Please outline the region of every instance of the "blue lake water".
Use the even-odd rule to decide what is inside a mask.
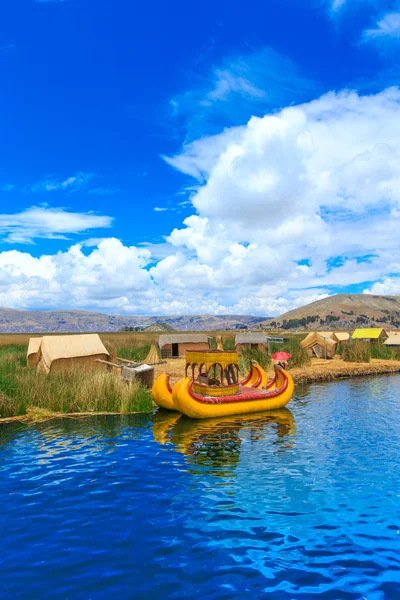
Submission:
[[[275,600],[319,597],[336,600],[357,599],[400,599],[400,376],[388,376],[297,388],[289,409],[260,415],[198,422],[168,414],[55,420],[32,426],[0,425],[0,599],[71,599],[259,598],[269,596]]]

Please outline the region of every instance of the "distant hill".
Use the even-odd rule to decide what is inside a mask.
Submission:
[[[122,330],[127,327],[143,329],[162,322],[169,330],[186,331],[205,331],[226,330],[250,327],[255,327],[267,317],[255,317],[243,315],[196,315],[174,316],[134,316],[108,315],[96,312],[68,310],[46,311],[29,311],[0,308],[0,333],[6,333],[95,332],[109,332]]]
[[[176,331],[172,326],[167,323],[163,322],[156,322],[148,326],[143,329],[144,332],[174,332]]]
[[[364,294],[338,294],[295,309],[275,318],[269,319],[259,325],[263,328],[274,328],[312,330],[324,328],[328,329],[349,329],[368,325],[386,328],[400,328],[400,296],[383,296]]]

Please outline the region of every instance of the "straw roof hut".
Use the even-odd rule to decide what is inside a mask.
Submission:
[[[300,342],[300,347],[307,351],[308,355],[311,357],[316,356],[314,357],[329,359],[333,358],[336,352],[337,342],[327,337],[325,337],[318,332],[313,332],[308,334],[306,338]]]
[[[191,333],[189,334],[178,333],[174,334],[170,334],[160,335],[158,344],[160,349],[162,358],[173,358],[184,357],[187,350],[207,351],[210,347],[210,337],[205,334],[197,334]]]
[[[28,349],[27,354],[27,366],[36,366],[39,360],[40,356],[40,346],[42,341],[42,337],[32,337],[29,341]]]
[[[354,331],[352,335],[352,340],[358,340],[372,342],[376,342],[383,341],[388,338],[388,334],[386,332],[383,328],[359,328]]]
[[[333,331],[318,331],[317,333],[321,336],[325,338],[332,339],[333,337]]]
[[[333,332],[332,339],[337,342],[343,344],[344,344],[348,343],[350,338],[350,334],[347,332]]]
[[[400,335],[396,334],[392,334],[384,341],[384,345],[389,346],[396,347],[400,347]]]
[[[267,351],[269,338],[265,333],[259,332],[247,332],[245,333],[240,333],[236,334],[235,339],[235,349],[237,350],[249,348],[258,349],[265,352]]]
[[[79,335],[69,335],[43,336],[40,347],[39,359],[37,365],[37,370],[46,373],[52,372],[57,372],[73,368],[99,368],[104,369],[104,365],[94,362],[98,359],[105,360],[110,360],[110,356],[107,350],[103,344],[98,334],[83,334]]]

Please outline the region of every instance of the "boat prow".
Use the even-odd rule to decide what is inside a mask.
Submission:
[[[175,400],[175,405],[180,412],[191,418],[198,419],[250,413],[279,409],[285,407],[291,399],[294,389],[293,378],[283,369],[276,366],[277,370],[275,387],[264,389],[240,386],[237,394],[223,396],[219,397],[203,396],[193,391],[193,385],[190,378],[185,378],[177,393]]]

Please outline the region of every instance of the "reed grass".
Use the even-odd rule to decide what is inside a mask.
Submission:
[[[370,345],[371,358],[386,360],[388,360],[392,359],[394,353],[393,352],[392,348],[389,347],[380,342],[378,342]]]
[[[34,407],[53,412],[67,413],[92,412],[116,412],[120,413],[141,412],[151,412],[152,404],[149,391],[139,383],[128,383],[121,379],[120,374],[109,371],[101,371],[73,370],[47,375],[37,373],[35,368],[26,367],[26,346],[18,347],[13,346],[0,348],[0,417],[9,417],[25,414],[29,408]]]
[[[235,350],[235,337],[233,336],[223,336],[222,339],[222,345],[224,350],[226,351]]]
[[[346,345],[343,350],[342,357],[343,361],[348,362],[362,362],[369,363],[371,358],[371,344],[367,342],[361,341],[353,342]]]
[[[292,356],[289,361],[288,368],[293,368],[306,366],[311,364],[311,359],[308,354],[307,351],[300,347],[301,336],[293,336],[283,343],[284,344],[271,343],[271,347],[270,351],[272,355],[277,352],[283,351],[288,353]]]
[[[145,359],[149,352],[151,347],[151,344],[147,342],[145,343],[131,339],[117,344],[106,340],[106,347],[116,348],[115,349],[116,356],[129,360],[133,362],[141,362]]]
[[[258,349],[248,348],[242,348],[239,353],[239,367],[242,374],[246,373],[247,374],[250,368],[251,362],[253,360],[257,361],[263,369],[268,369],[271,365],[272,360],[270,356],[264,351]]]

